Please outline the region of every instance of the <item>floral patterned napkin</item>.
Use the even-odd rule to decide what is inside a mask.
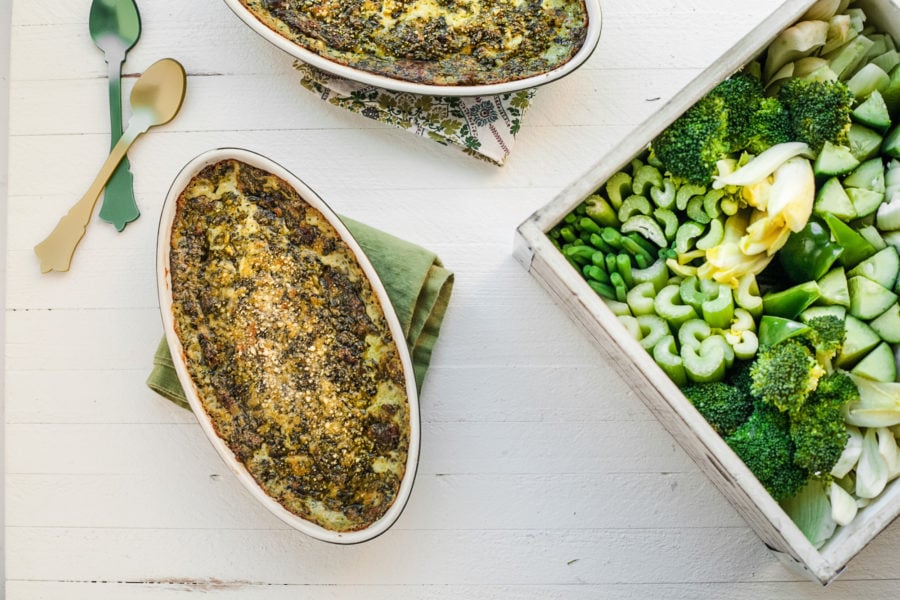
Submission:
[[[532,89],[494,96],[468,97],[428,96],[390,91],[333,76],[300,61],[295,61],[294,66],[302,75],[301,85],[329,103],[431,139],[445,145],[459,146],[465,153],[501,166],[510,152],[523,117],[536,91]]]

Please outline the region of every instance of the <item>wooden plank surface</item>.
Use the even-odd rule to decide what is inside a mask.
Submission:
[[[104,62],[86,32],[90,0],[12,1],[5,282],[5,519],[6,593],[9,598],[245,598],[626,598],[887,598],[899,589],[900,527],[895,523],[874,541],[826,591],[784,569],[642,403],[616,369],[511,255],[515,228],[578,177],[780,4],[777,0],[604,0],[601,44],[587,64],[569,77],[539,90],[507,165],[498,169],[452,149],[326,105],[300,86],[291,60],[244,27],[222,2],[140,2],[144,31],[125,66],[127,95],[137,74],[160,57],[170,56],[183,62],[190,78],[185,107],[175,121],[137,141],[130,155],[142,217],[119,235],[102,222],[92,224],[69,273],[41,276],[31,249],[90,183],[105,154],[108,132]],[[143,385],[161,329],[154,287],[154,248],[159,208],[172,177],[195,154],[226,144],[256,150],[285,165],[319,193],[336,211],[431,248],[457,276],[453,297],[422,395],[423,441],[419,474],[409,506],[390,532],[364,545],[338,548],[308,539],[263,511],[228,473],[190,414],[157,397]]]

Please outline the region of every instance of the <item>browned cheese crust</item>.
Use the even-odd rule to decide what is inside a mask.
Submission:
[[[205,168],[193,178],[178,199],[172,232],[170,265],[176,331],[184,349],[184,358],[200,399],[217,432],[266,493],[292,513],[335,532],[360,530],[378,520],[394,502],[404,475],[410,439],[410,414],[402,363],[380,303],[354,254],[326,219],[281,178],[242,162],[228,159]]]
[[[587,28],[587,12],[583,0],[241,0],[242,4],[265,26],[298,45],[337,63],[400,80],[445,86],[491,84],[523,79],[549,71],[566,63],[583,45]]]

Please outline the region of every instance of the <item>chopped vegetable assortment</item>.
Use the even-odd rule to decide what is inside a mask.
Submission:
[[[867,25],[865,13],[848,0],[821,0],[773,41],[763,54],[709,92],[547,234],[651,357],[782,506],[817,548],[826,543],[837,527],[847,525],[900,474],[900,384],[897,377],[900,334],[900,53],[892,37]]]

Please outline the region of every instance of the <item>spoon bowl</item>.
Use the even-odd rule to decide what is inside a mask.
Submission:
[[[145,113],[149,121],[148,127],[162,125],[171,121],[178,113],[182,105],[186,89],[186,78],[184,70],[180,63],[172,59],[163,59],[150,66],[143,75],[139,78],[131,92],[130,101],[132,109],[132,121]]]
[[[94,0],[91,7],[89,18],[89,28],[92,38],[97,46],[113,58],[120,52],[123,60],[126,51],[132,48],[139,39],[141,28],[140,18],[134,0]]]
[[[34,248],[39,259],[42,272],[57,271],[68,271],[74,251],[84,234],[101,191],[135,139],[152,127],[167,123],[175,117],[182,105],[186,88],[186,74],[181,64],[172,59],[163,59],[151,65],[137,81],[131,93],[132,113],[128,126],[119,140],[113,148],[87,192],[61,219],[49,236]]]

